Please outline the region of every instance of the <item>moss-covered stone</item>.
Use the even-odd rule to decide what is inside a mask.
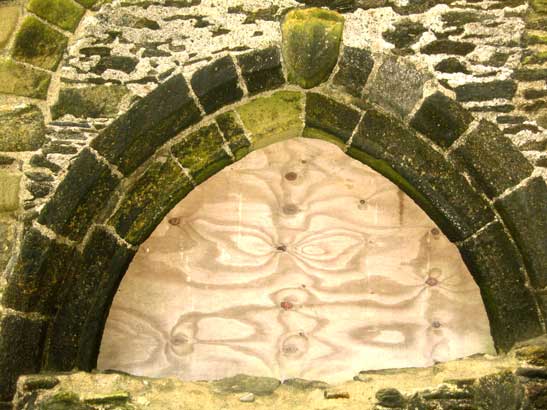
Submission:
[[[172,137],[184,129],[200,120],[201,116],[199,110],[190,94],[188,86],[182,75],[175,75],[138,102],[127,112],[115,120],[110,126],[103,130],[91,144],[100,153],[111,162],[119,167],[120,171],[127,175],[131,173],[163,144]]]
[[[96,214],[107,202],[118,183],[118,179],[106,165],[100,162],[90,150],[84,149],[70,166],[67,174],[58,187],[54,195],[43,209],[39,217],[39,222],[46,225],[59,234],[66,236],[73,240],[78,241],[82,239]]]
[[[497,410],[518,410],[522,408],[525,401],[524,388],[517,377],[510,371],[505,371],[498,374],[483,377],[478,380],[474,387],[474,403],[477,409],[482,410],[496,409]]]
[[[338,65],[338,70],[333,79],[333,83],[343,87],[345,91],[356,97],[360,97],[374,65],[374,61],[370,50],[351,47],[344,47],[341,59]]]
[[[397,389],[393,388],[384,388],[377,391],[375,395],[377,402],[380,406],[391,408],[397,408],[404,407],[406,401],[404,397]]]
[[[70,114],[76,117],[87,118],[112,117],[116,115],[121,101],[128,92],[127,87],[120,85],[99,85],[83,88],[64,88],[60,90],[57,102],[51,109],[53,119],[56,119],[66,114]]]
[[[202,182],[232,162],[232,160],[223,147],[224,141],[216,124],[210,124],[190,134],[182,141],[172,147],[173,154],[176,156],[180,164],[189,171],[192,177],[197,184]]]
[[[524,361],[528,365],[543,367],[547,367],[547,346],[540,344],[533,344],[516,349],[515,354],[518,359]]]
[[[237,60],[240,67],[243,78],[250,94],[255,94],[260,92],[277,88],[284,84],[285,82],[281,64],[280,51],[278,47],[270,47],[266,49],[254,51],[237,56]]]
[[[302,94],[298,92],[284,91],[279,91],[268,97],[259,97],[236,109],[246,129],[251,133],[252,149],[258,149],[273,143],[287,139],[300,136],[303,128],[303,122],[301,118],[302,108]]]
[[[464,56],[470,53],[476,48],[475,44],[467,42],[461,42],[444,39],[439,40],[435,40],[421,48],[421,52],[425,54],[441,54],[456,55],[460,55]]]
[[[94,405],[115,405],[113,406],[124,404],[130,400],[130,396],[128,392],[119,391],[121,392],[114,392],[106,394],[96,394],[91,396],[83,397],[83,402]]]
[[[547,186],[542,177],[535,177],[522,186],[496,201],[496,208],[498,209],[523,255],[528,271],[532,285],[538,288],[545,288],[547,283]]]
[[[473,118],[471,114],[460,105],[440,92],[438,92],[425,99],[421,106],[414,116],[411,122],[411,126],[431,139],[431,140],[445,148],[449,147],[456,139],[466,131]]]
[[[83,7],[70,0],[30,0],[27,4],[27,9],[49,22],[56,25],[61,28],[73,32],[76,28],[85,11]]]
[[[2,21],[2,25],[0,27],[0,49],[4,48],[7,44],[17,24],[18,19],[20,14],[20,7],[16,5],[6,5],[4,6],[0,5],[0,21]]]
[[[247,137],[246,138],[245,132],[240,125],[235,112],[231,111],[220,115],[215,118],[217,124],[225,139],[228,143],[229,147],[235,158],[235,160],[239,160],[249,152],[251,143]]]
[[[10,59],[4,58],[0,58],[0,93],[17,95],[22,96],[41,99],[45,99],[51,78],[50,74],[26,66],[22,64],[17,63]]]
[[[53,376],[43,375],[33,375],[25,378],[23,384],[24,390],[29,391],[39,390],[46,389],[51,389],[58,385],[60,381],[57,377]]]
[[[513,78],[520,81],[538,81],[547,80],[547,68],[539,68],[535,69],[525,68],[516,69],[513,75]]]
[[[243,92],[239,86],[238,74],[235,65],[230,56],[225,56],[202,68],[196,71],[192,77],[191,81],[191,85],[201,104],[206,113],[211,113],[226,105],[237,101],[242,98]]]
[[[358,154],[357,150],[373,158],[371,166],[392,180],[410,195],[429,215],[439,226],[451,241],[462,240],[475,232],[493,219],[493,213],[489,205],[471,186],[462,174],[436,150],[399,122],[393,118],[374,110],[367,110],[353,138],[349,154],[366,161],[368,157]],[[384,164],[389,164],[391,168],[386,168]]]
[[[526,159],[518,149],[500,130],[495,124],[482,120],[477,127],[466,136],[463,144],[459,145],[454,153],[457,159],[463,163],[467,170],[478,183],[487,195],[492,198],[502,194],[505,190],[517,184],[532,173],[533,167]]]
[[[464,84],[455,88],[456,96],[458,101],[486,101],[500,98],[503,99],[512,99],[516,93],[517,85],[514,80],[496,80],[492,81],[477,83],[470,83]]]
[[[60,62],[68,41],[65,36],[42,22],[33,16],[28,16],[23,22],[16,36],[12,51],[12,56],[17,60],[50,70],[55,70]]]
[[[306,111],[305,126],[303,136],[309,138],[317,138],[326,140],[344,146],[350,138],[360,119],[361,115],[357,110],[317,93],[306,93]]]
[[[0,169],[0,212],[4,212],[17,210],[19,207],[19,196],[21,175],[18,173],[14,173],[9,171],[5,171]]]
[[[259,396],[270,395],[280,386],[281,382],[276,379],[268,377],[262,377],[250,376],[242,374],[239,374],[235,376],[217,380],[211,383],[213,390],[224,393],[239,393],[248,392]]]
[[[284,61],[287,68],[289,81],[299,85],[304,88],[311,88],[327,80],[337,61],[342,34],[344,18],[336,12],[315,8],[291,10],[286,16],[282,24],[283,50]]]
[[[430,75],[418,69],[412,64],[408,63],[397,57],[388,57],[379,68],[366,94],[369,100],[402,117],[406,116],[423,96],[423,88]]]
[[[91,8],[97,1],[98,0],[76,0],[78,3],[87,8]]]
[[[530,0],[530,3],[532,7],[536,12],[543,13],[547,13],[547,0]]]
[[[499,222],[495,222],[464,242],[459,246],[462,256],[480,289],[488,316],[492,335],[497,348],[507,352],[516,342],[529,339],[542,334],[540,322],[533,297],[525,284],[525,274],[518,251],[515,247]]]
[[[60,391],[43,401],[40,405],[40,410],[92,410],[94,408],[81,402],[79,396],[72,392]]]
[[[43,114],[39,108],[33,105],[16,106],[9,110],[0,110],[0,151],[34,151],[41,147],[45,139],[45,127]]]
[[[164,161],[158,161],[152,164],[142,177],[140,177],[124,196],[118,209],[109,222],[121,236],[131,243],[137,245],[141,243],[146,239],[161,220],[165,214],[193,189],[192,183],[172,158]]]

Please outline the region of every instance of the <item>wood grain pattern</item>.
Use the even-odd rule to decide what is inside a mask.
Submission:
[[[316,140],[293,139],[256,151],[198,187],[171,211],[140,249],[123,280],[109,314],[99,358],[99,369],[116,369],[144,376],[176,376],[186,380],[214,379],[242,373],[281,378],[298,377],[336,382],[347,380],[361,370],[428,365],[481,352],[494,352],[487,318],[478,289],[454,245],[449,242],[424,212],[392,183],[369,168],[353,160],[331,144]]]

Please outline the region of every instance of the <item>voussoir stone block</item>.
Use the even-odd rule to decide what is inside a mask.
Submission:
[[[99,161],[89,149],[83,149],[70,166],[67,174],[61,182],[52,198],[45,205],[38,219],[40,223],[45,225],[57,233],[73,240],[78,241],[82,239],[98,211],[102,209],[111,197],[113,191],[120,181],[105,164]]]
[[[46,99],[47,93],[51,78],[50,74],[24,65],[7,58],[0,58],[0,93],[9,94],[33,98]]]
[[[306,111],[304,137],[324,139],[343,146],[347,143],[360,120],[361,116],[360,112],[353,108],[338,102],[333,99],[317,93],[306,93]]]
[[[85,118],[115,117],[118,112],[120,103],[124,96],[128,93],[128,89],[122,85],[98,85],[84,88],[62,88],[59,93],[57,102],[52,106],[51,110],[52,118],[56,119],[66,114],[70,114],[76,117]]]
[[[338,70],[333,79],[333,83],[336,85],[342,86],[346,92],[356,97],[360,97],[374,65],[374,61],[370,50],[351,47],[344,47],[340,61],[338,65]]]
[[[104,325],[112,300],[121,280],[136,252],[118,241],[112,234],[102,227],[95,227],[92,232],[81,254],[73,258],[70,279],[66,284],[62,297],[58,298],[60,305],[59,311],[53,320],[45,348],[44,364],[45,370],[70,370],[77,367],[83,370],[89,371],[96,367],[96,360],[98,353]]]
[[[285,80],[282,69],[280,50],[278,47],[270,47],[265,49],[255,51],[237,56],[237,60],[240,67],[243,79],[250,94],[254,94],[268,90],[277,88],[284,84]]]
[[[426,98],[422,105],[414,116],[411,122],[411,126],[428,137],[434,142],[445,148],[449,147],[454,141],[466,131],[473,119],[473,116],[459,104],[450,98],[439,92],[437,92]]]
[[[489,319],[491,331],[497,349],[507,351],[517,342],[532,338],[542,333],[539,319],[533,296],[525,285],[525,275],[520,256],[518,251],[499,222],[494,222],[482,230],[476,235],[463,242],[459,247],[462,256],[480,289]]]
[[[172,148],[172,152],[177,158],[179,162],[184,168],[188,169],[192,177],[197,184],[202,182],[232,162],[231,158],[223,147],[224,141],[217,125],[213,123],[202,128],[190,134],[182,141],[176,144]]]
[[[129,175],[158,149],[163,144],[178,133],[201,119],[201,115],[199,110],[190,94],[188,86],[182,75],[175,75],[165,82],[161,84],[149,94],[138,102],[127,112],[118,118],[92,141],[91,146],[112,163],[116,165],[124,175]]]
[[[365,158],[365,162],[372,161],[371,166],[389,177],[404,190],[433,218],[451,241],[461,241],[494,219],[493,212],[488,204],[472,187],[461,173],[437,151],[394,118],[374,110],[367,110],[353,138],[349,154],[363,160],[361,153],[364,152],[373,158]],[[393,175],[391,168],[397,172]],[[383,163],[374,163],[379,160]]]
[[[65,30],[74,32],[80,20],[85,12],[85,8],[70,0],[30,0],[26,7],[30,11],[49,22]]]
[[[238,120],[236,113],[233,110],[222,114],[216,117],[215,120],[225,140],[228,144],[230,149],[234,156],[235,160],[239,160],[249,152],[251,144]]]
[[[261,148],[276,142],[300,136],[303,128],[303,123],[301,116],[303,110],[302,99],[302,94],[298,92],[288,91],[279,91],[268,97],[259,97],[236,109],[246,129],[251,133],[252,149],[256,149]]]
[[[37,373],[40,368],[42,342],[46,328],[46,324],[43,320],[27,318],[0,310],[0,401],[11,401],[16,389],[16,382],[19,375],[27,373]]]
[[[64,35],[32,16],[28,16],[23,22],[17,33],[12,50],[12,56],[17,60],[50,70],[55,70],[59,63],[69,40]]]
[[[225,56],[198,70],[193,75],[191,81],[191,85],[201,104],[205,112],[209,114],[228,104],[234,103],[242,98],[243,92],[239,85],[238,75],[235,65],[230,56]]]
[[[463,143],[455,149],[453,155],[462,163],[488,196],[492,198],[501,194],[507,189],[517,184],[532,173],[533,167],[526,159],[518,149],[500,130],[494,123],[483,120],[466,136]]]
[[[496,201],[495,205],[509,229],[519,248],[526,264],[532,285],[538,288],[547,288],[547,185],[541,177],[534,177],[525,184]]]
[[[44,117],[40,109],[34,105],[24,105],[22,106],[17,106],[7,110],[0,110],[0,151],[34,151],[41,147],[45,139],[46,128],[44,122]]]
[[[121,236],[134,245],[140,244],[147,238],[164,216],[168,212],[184,197],[193,189],[192,183],[173,159],[169,158],[165,160],[159,160],[152,164],[148,169],[135,183],[121,200],[121,204],[109,222]]]
[[[338,60],[339,49],[343,30],[344,18],[336,12],[317,8],[309,8],[307,9],[296,9],[288,12],[282,23],[283,51],[284,60],[288,73],[288,78],[291,83],[297,84],[303,88],[311,88],[327,80]]]
[[[370,86],[365,92],[365,97],[389,111],[399,116],[404,117],[411,112],[416,104],[423,96],[423,88],[430,75],[420,70],[412,64],[407,62],[400,58],[390,56],[381,64],[375,77],[369,82]]]

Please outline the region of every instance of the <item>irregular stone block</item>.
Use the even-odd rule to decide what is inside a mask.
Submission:
[[[235,376],[222,379],[211,382],[213,390],[222,393],[241,393],[248,392],[260,396],[270,395],[280,386],[281,382],[276,379],[268,377],[261,377],[251,376],[240,374]]]
[[[533,296],[525,285],[524,267],[520,263],[521,259],[518,251],[515,247],[499,222],[495,222],[464,242],[459,246],[462,256],[480,289],[489,319],[491,331],[497,349],[507,351],[517,342],[532,338],[542,333],[538,315]]]
[[[361,115],[359,111],[320,94],[314,93],[306,93],[306,110],[305,127],[303,137],[324,139],[339,145],[344,146],[350,138],[360,119]]]
[[[246,129],[251,133],[252,149],[257,149],[282,140],[300,136],[303,128],[303,122],[301,118],[302,108],[302,94],[297,92],[285,91],[279,91],[268,97],[259,97],[240,107],[236,110],[239,114],[242,121]]]
[[[277,88],[284,84],[285,81],[282,69],[279,48],[275,47],[270,47],[263,50],[259,50],[237,56],[238,63],[241,68],[242,76],[250,94],[255,94],[260,92]]]
[[[395,23],[394,28],[386,31],[382,35],[385,40],[395,45],[396,48],[403,49],[411,46],[418,41],[422,34],[427,31],[421,23],[405,19]]]
[[[474,386],[474,403],[477,409],[491,409],[506,410],[521,409],[526,400],[523,386],[520,382],[518,377],[509,370],[497,374],[491,375],[480,378]]]
[[[462,163],[488,196],[492,198],[502,194],[505,190],[517,184],[532,173],[533,167],[526,159],[519,150],[500,130],[495,124],[482,120],[477,127],[466,136],[463,143],[456,148],[453,155]]]
[[[13,211],[18,209],[20,204],[19,201],[19,196],[21,175],[18,173],[9,172],[9,171],[0,170],[0,212],[4,212]]]
[[[456,139],[466,131],[469,125],[473,121],[473,116],[459,104],[450,98],[439,92],[437,92],[426,99],[411,121],[411,126],[431,139],[431,140],[445,148],[449,147]]]
[[[96,360],[98,353],[104,325],[113,297],[126,270],[134,255],[134,251],[123,245],[107,231],[103,228],[95,227],[79,258],[74,258],[73,264],[70,268],[70,280],[65,286],[65,291],[59,299],[62,306],[52,323],[50,337],[46,341],[44,369],[69,370],[75,367],[88,371],[96,367]]]
[[[36,18],[32,16],[28,16],[23,22],[17,33],[12,50],[12,56],[17,60],[50,70],[55,70],[60,62],[68,41],[64,35],[46,25]]]
[[[349,154],[366,163],[392,180],[410,195],[439,226],[451,241],[459,241],[468,237],[493,219],[493,213],[489,205],[472,187],[461,173],[438,152],[395,119],[374,110],[369,110],[365,114],[353,139]]]
[[[114,189],[118,184],[119,180],[112,173],[108,166],[98,160],[90,150],[84,149],[71,164],[65,177],[61,182],[52,198],[47,202],[38,219],[40,223],[45,225],[59,234],[67,237],[75,241],[81,240],[92,222],[97,212],[103,208],[110,198]]]
[[[513,80],[495,80],[493,81],[478,83],[472,83],[464,84],[455,88],[456,96],[458,101],[485,101],[499,98],[508,99],[512,99],[516,93],[517,85]]]
[[[333,79],[333,83],[343,87],[345,91],[356,97],[360,97],[374,65],[374,61],[371,53],[369,50],[350,47],[344,47],[341,59],[338,65],[338,70]]]
[[[107,70],[120,71],[129,74],[133,72],[138,63],[138,59],[128,56],[121,56],[117,55],[113,56],[109,55],[101,56],[101,57],[98,63],[90,71],[96,74],[101,75]]]
[[[220,115],[215,118],[217,124],[225,139],[228,143],[229,147],[235,158],[235,160],[239,160],[249,152],[251,143],[246,136],[242,127],[241,127],[234,111],[231,111]]]
[[[238,77],[235,65],[230,56],[226,56],[200,69],[193,74],[191,81],[191,85],[201,104],[205,112],[209,114],[228,104],[238,101],[243,96],[243,92],[239,86]]]
[[[376,75],[370,84],[370,88],[365,91],[365,95],[370,101],[378,104],[384,108],[402,117],[410,113],[416,104],[423,97],[423,87],[425,83],[429,78],[429,75],[419,70],[413,65],[395,57],[388,57],[381,65]]]
[[[59,93],[57,102],[51,109],[51,113],[54,120],[66,114],[70,114],[76,117],[85,118],[115,117],[118,112],[118,108],[122,99],[128,92],[127,87],[120,85],[99,85],[83,88],[62,88]]]
[[[216,124],[212,124],[202,128],[197,131],[190,134],[182,141],[172,147],[172,152],[177,158],[179,162],[184,168],[188,169],[195,182],[199,184],[232,162],[232,160],[223,147],[224,141]]]
[[[18,63],[6,58],[0,58],[0,93],[9,94],[41,99],[46,99],[47,95],[47,91],[51,80],[51,75],[42,71],[34,69]]]
[[[516,69],[513,75],[513,79],[520,81],[538,81],[547,80],[547,68],[529,69],[526,68]]]
[[[49,22],[56,25],[62,29],[74,32],[80,20],[85,12],[84,8],[76,3],[69,0],[30,0],[26,7],[30,11]]]
[[[164,161],[157,161],[150,166],[144,175],[140,177],[121,200],[121,204],[109,222],[123,238],[135,245],[142,243],[150,234],[165,215],[188,193],[193,189],[192,183],[172,158]]]
[[[40,109],[34,105],[25,105],[23,106],[17,106],[9,110],[0,110],[0,151],[33,151],[40,148],[45,140],[45,134],[46,130],[43,115]]]
[[[375,395],[378,404],[384,407],[393,408],[404,407],[406,401],[404,397],[397,389],[393,388],[384,388],[377,391]]]
[[[518,246],[522,253],[533,286],[537,288],[543,288],[547,286],[547,185],[541,177],[535,177],[522,186],[495,202],[496,207],[502,216]]]
[[[198,108],[190,95],[190,91],[182,75],[175,75],[138,102],[127,112],[118,118],[92,141],[91,146],[112,163],[118,166],[125,175],[129,175],[162,145],[178,133],[201,119],[201,115]]]
[[[284,60],[288,73],[288,78],[290,82],[297,84],[303,88],[311,88],[327,80],[337,62],[342,34],[344,18],[336,12],[315,8],[297,9],[288,12],[282,24],[283,52]]]
[[[41,320],[35,320],[7,313],[0,310],[0,370],[0,401],[11,401],[15,391],[17,378],[22,374],[35,373],[40,369],[41,359],[41,347],[40,342],[43,338],[46,327],[46,323]]]
[[[450,57],[441,61],[435,66],[435,70],[445,73],[456,73],[460,72],[465,74],[469,73],[465,65],[458,60],[458,59],[454,57]]]
[[[461,42],[444,39],[439,40],[435,40],[421,48],[421,52],[425,54],[439,54],[460,55],[464,56],[472,52],[476,48],[475,44],[467,42]]]
[[[20,13],[20,7],[11,5],[9,6],[0,6],[0,21],[2,21],[2,26],[0,26],[0,49],[6,46],[16,26]]]

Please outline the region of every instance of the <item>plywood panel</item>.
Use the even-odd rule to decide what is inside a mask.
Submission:
[[[139,375],[180,377],[185,380],[213,379],[242,373],[283,378],[298,377],[336,382],[350,379],[360,370],[427,365],[480,352],[494,352],[487,318],[477,287],[455,248],[416,204],[383,176],[347,156],[333,145],[317,140],[293,139],[258,150],[201,185],[175,207],[141,247],[117,292],[106,326],[99,359],[99,369],[116,369]]]

